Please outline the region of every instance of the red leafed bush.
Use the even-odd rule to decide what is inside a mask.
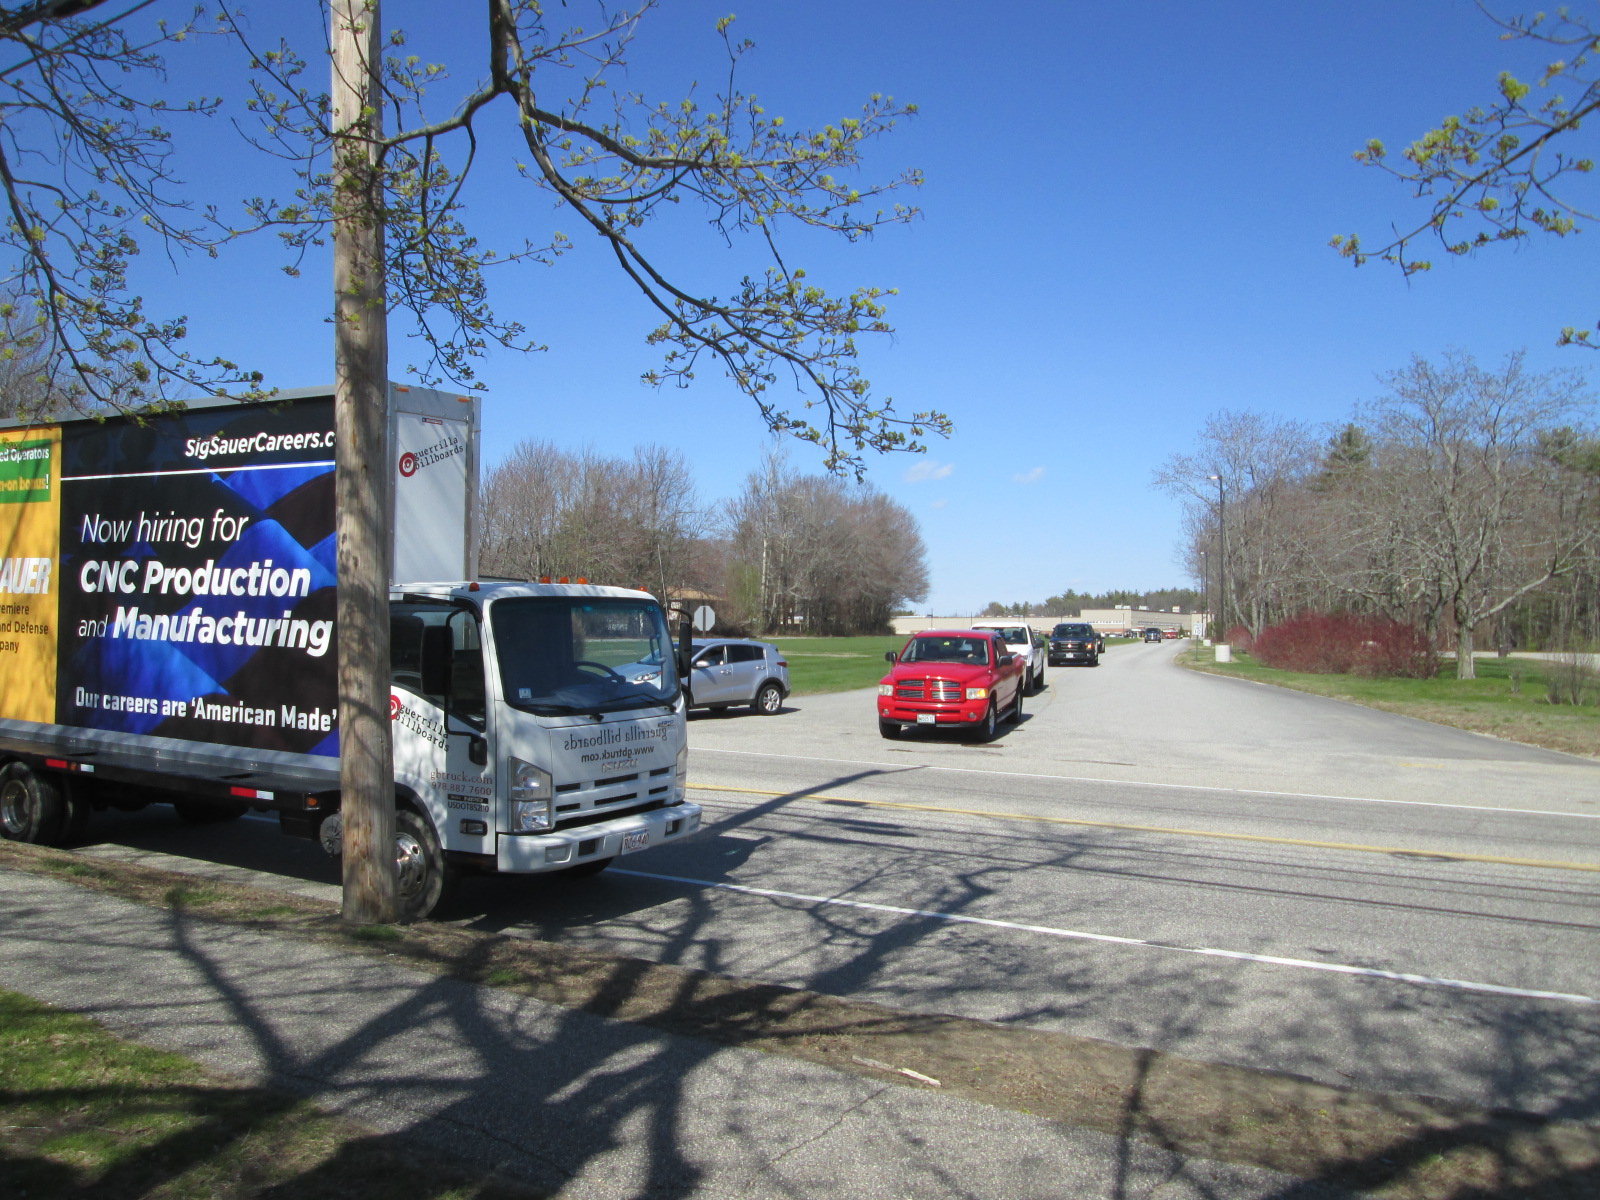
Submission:
[[[1355,673],[1371,676],[1395,676],[1411,678],[1432,678],[1438,673],[1439,659],[1437,651],[1429,638],[1416,626],[1388,618],[1370,617],[1364,619],[1363,643],[1355,665]]]
[[[1251,654],[1265,664],[1280,669],[1312,673],[1384,676],[1431,677],[1437,671],[1437,656],[1429,640],[1413,626],[1383,617],[1308,612],[1269,627],[1256,638]]]
[[[1251,653],[1254,642],[1254,638],[1247,627],[1240,625],[1235,625],[1228,630],[1224,642],[1241,652]]]

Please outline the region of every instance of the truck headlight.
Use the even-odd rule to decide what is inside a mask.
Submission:
[[[894,695],[894,685],[890,684],[880,684],[878,688],[878,696],[891,697]]]
[[[979,700],[988,698],[990,690],[986,687],[970,687],[965,690],[965,695],[967,700]]]
[[[507,761],[512,831],[518,833],[547,831],[553,827],[552,801],[553,797],[553,780],[550,773],[532,764],[510,756]]]
[[[676,757],[675,788],[675,804],[682,803],[686,798],[689,748],[686,741],[679,749]]]

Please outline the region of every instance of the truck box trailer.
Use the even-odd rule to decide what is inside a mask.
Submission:
[[[0,832],[10,839],[55,845],[81,838],[95,809],[171,802],[190,821],[232,819],[251,808],[277,812],[283,832],[318,839],[335,854],[340,842],[332,392],[288,392],[262,404],[210,399],[176,412],[0,426]],[[665,615],[656,599],[635,589],[587,584],[479,581],[476,571],[479,413],[476,399],[390,385],[391,687],[401,904],[407,919],[426,915],[461,871],[593,873],[618,856],[694,833],[702,811],[686,799],[686,711]]]

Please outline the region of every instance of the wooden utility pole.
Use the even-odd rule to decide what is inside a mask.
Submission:
[[[389,705],[388,551],[387,336],[382,188],[376,142],[383,129],[378,71],[381,53],[379,0],[331,0],[331,43],[335,219],[334,223],[336,480],[337,588],[340,778],[343,830],[343,918],[352,923],[389,923],[397,918],[394,790]]]

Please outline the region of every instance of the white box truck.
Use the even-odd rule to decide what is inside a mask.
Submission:
[[[264,404],[209,399],[168,414],[0,426],[0,824],[5,838],[56,845],[81,837],[94,810],[168,802],[191,821],[232,819],[251,808],[278,812],[281,829],[339,851],[333,397],[328,390],[285,393]],[[388,386],[392,509],[391,688],[401,905],[407,919],[424,917],[461,871],[594,873],[620,855],[688,836],[700,826],[701,809],[686,800],[686,714],[666,618],[657,599],[636,589],[579,584],[486,582],[476,578],[479,415],[476,399]]]

